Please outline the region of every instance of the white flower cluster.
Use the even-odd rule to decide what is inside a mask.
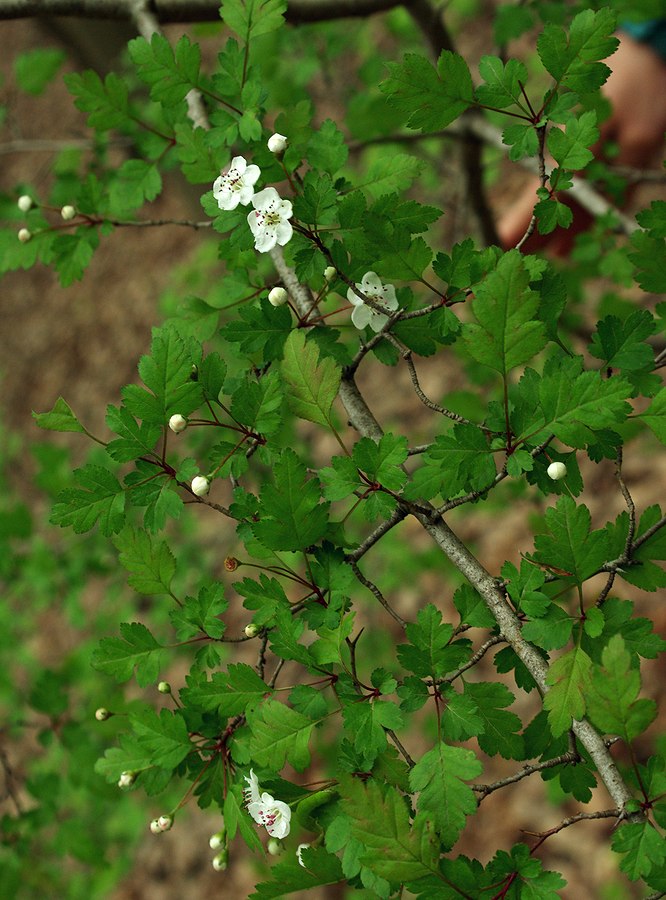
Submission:
[[[282,839],[289,834],[290,828],[291,810],[287,804],[274,798],[266,792],[260,793],[257,775],[250,769],[250,775],[245,777],[249,787],[245,789],[245,801],[248,812],[255,822],[265,827],[271,837]]]
[[[235,210],[239,204],[245,206],[251,203],[254,208],[248,215],[247,220],[255,240],[255,249],[263,253],[268,252],[277,245],[284,246],[293,236],[293,228],[289,221],[293,214],[291,201],[282,199],[275,188],[268,187],[256,193],[254,187],[261,174],[259,167],[253,164],[249,165],[243,156],[237,156],[232,159],[229,168],[220,174],[213,184],[213,194],[220,209],[227,211]],[[268,143],[270,150],[280,156],[288,144],[283,135],[273,135]]]

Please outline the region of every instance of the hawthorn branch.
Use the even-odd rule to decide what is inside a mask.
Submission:
[[[0,19],[12,19],[32,17],[51,16],[77,17],[127,21],[133,20],[132,1],[112,0],[0,0]],[[286,20],[295,24],[330,20],[349,17],[362,17],[387,11],[402,4],[393,0],[290,0],[286,14]],[[150,7],[153,16],[160,25],[175,23],[219,21],[219,3],[214,0],[151,0]]]
[[[352,560],[348,560],[349,564],[357,579],[360,583],[370,590],[382,606],[404,630],[406,623],[394,609],[390,605],[383,595],[379,588],[362,574],[359,569],[357,563]]]
[[[517,772],[511,775],[489,784],[470,785],[473,791],[482,795],[478,801],[478,805],[490,794],[510,784],[516,783],[527,777],[539,772],[562,765],[572,764],[578,762],[580,758],[579,754],[574,750],[570,750],[565,753],[551,759],[534,764],[524,766]]]
[[[421,387],[413,360],[411,350],[401,354],[408,368],[410,376],[416,395],[423,404],[430,409],[449,418],[458,423],[470,425],[474,423],[462,416],[437,404],[426,396]],[[479,424],[480,429],[488,433],[491,433],[489,429]]]
[[[566,818],[556,826],[544,832],[536,833],[526,832],[524,833],[540,838],[531,851],[533,853],[547,838],[552,836],[580,821],[608,818],[613,818],[620,819],[624,818],[623,812],[618,809],[609,809],[593,812],[582,812]]]
[[[447,683],[451,683],[459,677],[466,671],[476,665],[485,654],[494,646],[500,643],[504,643],[504,638],[500,635],[494,635],[481,645],[481,646],[470,658],[467,663],[462,666],[453,673],[445,678],[437,680],[436,684]]]

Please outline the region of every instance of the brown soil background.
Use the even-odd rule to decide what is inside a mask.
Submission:
[[[136,378],[136,360],[149,347],[151,326],[158,320],[158,297],[168,286],[171,267],[186,260],[197,245],[197,235],[186,230],[165,228],[135,232],[119,230],[103,241],[83,282],[63,291],[52,272],[40,267],[6,276],[0,285],[0,358],[3,412],[26,445],[45,436],[34,428],[30,410],[47,410],[62,393],[92,431],[103,432],[106,403],[117,402],[121,386]],[[212,872],[207,841],[218,820],[192,808],[188,820],[158,841],[148,835],[140,848],[132,875],[113,892],[111,900],[197,900],[204,897],[246,898],[255,879],[252,861],[238,854],[223,877]],[[566,898],[640,897],[640,893],[615,885],[616,859],[607,848],[611,825],[604,822],[579,825],[548,841],[540,855],[546,866],[561,870],[570,884],[561,894]],[[526,838],[521,829],[542,829],[577,810],[573,806],[543,814],[545,791],[538,775],[487,799],[457,849],[486,861],[495,849]],[[63,86],[56,82],[41,99],[10,95],[11,115],[3,130],[3,140],[85,137],[85,124]],[[490,571],[496,571],[505,559],[519,560],[519,551],[531,548],[529,513],[535,508],[518,502],[502,514],[501,522],[490,521],[482,510],[456,519],[461,536],[473,544],[476,553]],[[10,67],[14,52],[58,44],[52,31],[36,21],[0,23],[0,40],[5,51],[0,62],[5,85],[11,84]],[[634,453],[628,455],[625,476],[639,509],[664,497],[666,465],[663,458],[647,460]],[[594,526],[623,509],[610,464],[592,470],[584,500],[592,510]],[[50,153],[2,154],[0,175],[3,191],[23,179],[36,185],[48,182]],[[388,406],[383,384],[364,383],[372,409],[406,420],[416,415],[407,372],[398,370]],[[435,399],[456,388],[457,371],[445,356],[420,367],[423,389]],[[165,218],[199,214],[191,192],[174,183],[152,206],[151,214]],[[406,589],[397,602],[403,615],[408,614],[443,591],[433,572],[418,585]],[[88,49],[81,48],[80,62],[100,62],[94,47],[112,47],[117,31],[105,22],[95,32],[85,23]],[[649,662],[645,667],[645,694],[655,698],[662,692],[664,665]],[[656,618],[662,634],[665,624],[657,596],[637,595],[637,612]],[[50,633],[49,657],[56,658],[60,646],[63,653],[74,637],[64,628]],[[492,759],[482,778],[487,782],[515,770],[516,764]],[[15,473],[18,484],[30,479],[30,463],[18,458]],[[493,200],[499,208],[513,192],[513,181],[505,181]],[[422,547],[425,535],[407,523],[404,538]],[[344,895],[336,888],[308,893],[312,900]],[[662,728],[655,723],[642,747],[645,751]],[[53,437],[83,452],[82,443],[67,436]],[[590,807],[604,808],[608,801],[600,791]],[[463,209],[455,226],[465,233],[467,222]],[[42,502],[29,486],[25,493],[36,506]],[[633,596],[624,586],[619,595]]]

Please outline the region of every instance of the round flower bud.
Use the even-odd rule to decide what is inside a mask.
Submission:
[[[21,212],[28,212],[31,208],[33,203],[32,198],[28,195],[22,195],[18,198],[17,205]]]
[[[173,825],[173,817],[169,815],[161,815],[157,820],[159,826],[162,831],[167,831],[171,829]]]
[[[165,681],[159,681],[157,688],[159,693],[166,694],[171,694],[171,686],[169,682]]]
[[[268,149],[276,155],[281,156],[286,150],[288,143],[287,137],[278,133],[274,133],[269,139],[267,143]]]
[[[267,852],[270,854],[268,855],[277,856],[282,853],[283,847],[281,841],[275,838],[271,838],[268,842],[267,847]]]
[[[324,273],[325,280],[330,283],[336,276],[336,270],[334,266],[329,266],[325,268]]]
[[[288,299],[288,292],[282,287],[273,287],[268,295],[269,303],[275,307],[279,307],[285,304]]]
[[[547,469],[547,475],[553,480],[557,481],[563,479],[567,473],[566,465],[562,462],[552,462]]]
[[[168,425],[171,430],[176,434],[180,433],[186,429],[188,425],[188,420],[183,416],[179,414],[175,414],[170,417]]]
[[[194,494],[199,497],[205,496],[209,493],[210,487],[210,480],[208,477],[201,475],[196,475],[191,482],[191,489]]]
[[[249,623],[249,624],[245,626],[244,631],[246,637],[251,638],[255,637],[259,632],[261,630],[260,627],[253,623]]]
[[[72,220],[75,216],[76,212],[75,208],[71,205],[64,205],[61,210],[61,216],[63,220],[68,221]]]
[[[18,232],[18,240],[23,243],[27,243],[32,237],[32,233],[26,228],[21,228]]]
[[[158,819],[153,819],[150,824],[150,829],[151,833],[156,835],[162,833],[162,828],[160,827]]]
[[[227,571],[232,572],[236,570],[240,564],[238,560],[234,557],[228,556],[230,557],[225,558],[224,562],[224,566]]]
[[[219,831],[212,835],[209,840],[209,845],[212,850],[218,850],[223,847],[226,841],[226,828],[222,827]]]
[[[100,722],[108,720],[113,714],[107,709],[102,707],[103,708],[98,708],[95,712],[95,719]]]
[[[228,853],[225,849],[225,851],[219,853],[213,858],[212,863],[213,868],[217,871],[223,871],[227,869],[228,863]]]
[[[136,779],[136,773],[132,771],[125,771],[122,772],[118,781],[118,786],[122,789],[130,788]]]

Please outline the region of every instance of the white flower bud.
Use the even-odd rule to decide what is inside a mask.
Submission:
[[[61,216],[63,220],[68,221],[72,220],[75,216],[76,212],[75,208],[71,205],[64,205],[61,210]]]
[[[171,829],[173,825],[173,817],[169,815],[162,815],[157,819],[158,825],[161,831],[167,831]]]
[[[249,623],[249,624],[245,626],[244,631],[246,637],[251,638],[255,637],[260,631],[260,627],[253,623]]]
[[[175,414],[170,417],[168,425],[170,429],[176,434],[180,433],[186,429],[188,425],[188,421],[185,417],[180,414]]]
[[[334,266],[329,266],[325,268],[324,273],[325,280],[330,283],[336,276],[337,272]]]
[[[223,826],[220,830],[211,836],[209,840],[209,845],[212,850],[217,850],[221,848],[226,842],[226,828]]]
[[[136,773],[131,771],[122,772],[118,781],[118,788],[125,789],[131,787],[136,779]]]
[[[547,469],[547,475],[553,480],[557,481],[565,478],[567,472],[566,465],[562,462],[552,462]]]
[[[267,851],[269,855],[276,856],[280,855],[283,850],[282,842],[275,838],[271,838],[268,842],[267,847]]]
[[[21,212],[27,212],[31,209],[32,205],[32,198],[28,195],[22,195],[18,198],[17,205]]]
[[[95,719],[100,722],[108,720],[113,714],[109,710],[105,708],[98,708],[95,712]]]
[[[280,155],[284,154],[288,144],[288,140],[286,136],[275,132],[269,139],[267,143],[268,148],[273,154]]]
[[[214,856],[212,861],[212,865],[215,871],[223,871],[227,869],[228,863],[228,854],[226,850]]]
[[[275,307],[279,307],[285,304],[288,299],[288,292],[282,287],[277,286],[271,289],[268,295],[269,303]]]
[[[191,487],[192,491],[196,496],[201,497],[205,496],[209,493],[210,487],[210,480],[208,477],[201,475],[196,475],[191,482]]]
[[[26,228],[21,228],[18,232],[18,240],[23,243],[27,243],[32,237],[32,233]]]
[[[166,694],[171,694],[171,687],[169,682],[165,681],[159,681],[157,688],[159,693]]]
[[[151,833],[156,835],[162,833],[162,828],[160,827],[158,819],[153,819],[150,824],[150,829]]]

